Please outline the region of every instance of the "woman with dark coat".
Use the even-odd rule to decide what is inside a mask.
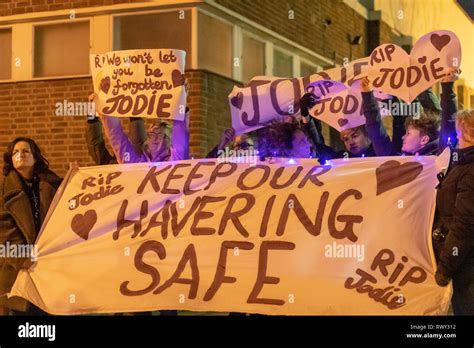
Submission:
[[[10,143],[4,156],[4,163],[3,174],[0,178],[0,245],[16,246],[21,250],[30,250],[34,244],[48,210],[61,180],[55,173],[48,169],[49,163],[42,155],[40,149],[32,139],[21,136]],[[15,314],[42,314],[40,309],[23,299],[18,297],[7,298],[8,294],[11,290],[20,269],[24,268],[33,255],[25,258],[13,257],[0,257],[0,314],[7,315],[10,310]],[[22,244],[25,248],[20,247]]]
[[[445,176],[441,176],[437,194],[437,208],[435,226],[433,234],[433,242],[438,263],[435,279],[438,285],[446,287],[452,279],[453,285],[453,293],[452,302],[454,315],[474,315],[474,110],[459,111],[456,117],[456,130],[458,138],[458,151],[453,154],[452,163]]]

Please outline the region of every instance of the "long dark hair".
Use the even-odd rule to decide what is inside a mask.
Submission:
[[[33,156],[35,160],[34,168],[33,172],[36,174],[48,171],[49,163],[46,158],[44,158],[39,147],[33,139],[25,137],[16,137],[8,146],[6,151],[3,156],[4,160],[3,175],[7,176],[10,172],[14,168],[12,158],[15,145],[19,142],[25,142],[29,143]]]
[[[306,130],[297,120],[292,122],[277,122],[270,126],[257,130],[259,139],[258,146],[259,154],[263,157],[292,157],[293,143],[293,138],[295,131],[300,130],[309,138]]]

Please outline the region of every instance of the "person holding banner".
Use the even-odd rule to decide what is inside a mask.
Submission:
[[[189,109],[186,107],[186,115],[184,121],[173,120],[172,135],[168,125],[164,122],[154,122],[150,127],[148,131],[146,140],[141,148],[137,150],[133,145],[129,137],[123,131],[120,118],[111,116],[100,115],[105,132],[119,164],[128,163],[155,162],[183,160],[188,158],[189,126]],[[95,99],[95,95],[91,97]]]
[[[4,155],[4,163],[3,174],[0,180],[0,244],[9,245],[9,249],[16,247],[22,250],[32,250],[50,205],[62,179],[49,169],[49,163],[43,156],[38,146],[33,139],[22,137],[18,137],[10,143]],[[28,267],[31,263],[31,259],[35,257],[30,251],[30,255],[20,255],[26,257],[0,257],[0,313],[7,314],[10,310],[13,314],[24,315],[37,315],[46,314],[34,305],[19,297],[8,298],[7,295],[11,290],[20,269]]]
[[[420,115],[412,115],[408,118],[398,115],[393,116],[393,136],[391,141],[382,123],[379,108],[371,90],[369,78],[362,79],[361,84],[364,114],[366,118],[369,135],[374,145],[375,152],[378,156],[403,155],[436,155],[451,143],[456,138],[454,124],[454,116],[457,110],[456,96],[453,91],[454,81],[458,78],[460,71],[453,70],[442,80],[441,109],[441,132],[439,129],[439,119],[433,111],[437,109],[436,104],[436,98],[430,90],[425,91],[419,98],[422,102],[425,112]],[[404,130],[405,134],[401,136]]]
[[[218,156],[219,151],[223,150],[230,142],[234,141],[235,137],[235,129],[233,128],[229,128],[225,130],[221,136],[221,140],[219,144],[214,147],[206,156],[206,158],[217,158]]]
[[[305,128],[315,146],[316,156],[322,164],[327,160],[335,158],[366,157],[371,157],[376,155],[371,141],[368,135],[365,125],[352,128],[340,132],[340,138],[343,141],[347,151],[335,151],[332,147],[325,145],[323,136],[321,132],[321,121],[309,116],[309,109],[315,106],[317,102],[315,96],[310,93],[306,93],[300,100],[301,114],[306,121]]]
[[[87,145],[89,154],[97,165],[101,165],[118,164],[115,155],[109,153],[106,148],[103,133],[102,125],[99,119],[100,118],[94,117],[87,120],[87,125],[85,135]],[[146,133],[144,121],[142,118],[130,117],[130,139],[134,148],[138,151],[143,145],[146,139]]]
[[[454,315],[474,315],[474,109],[461,111],[457,114],[455,124],[459,142],[458,150],[446,175],[441,175],[436,200],[437,200],[435,228],[433,235],[435,244],[442,245],[434,250],[439,261],[435,279],[438,285],[446,287],[451,279],[453,283],[453,291],[452,302]]]
[[[271,157],[309,158],[314,157],[313,148],[309,135],[305,127],[300,124],[301,123],[294,119],[290,119],[287,121],[280,121],[272,122],[271,125],[257,131],[259,140],[258,143],[259,154],[261,158]]]
[[[102,126],[98,118],[94,115],[89,115],[86,128],[85,136],[89,154],[97,165],[117,164],[117,159],[107,151],[104,140]],[[130,117],[130,139],[136,151],[138,151],[143,145],[146,139],[146,133],[144,121],[142,118],[134,117]],[[93,102],[94,94],[91,94],[89,98],[89,102]]]

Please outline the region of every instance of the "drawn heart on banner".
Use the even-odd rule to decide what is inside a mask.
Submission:
[[[370,56],[369,62],[368,75],[374,88],[378,88],[384,92],[398,97],[409,104],[422,92],[435,84],[443,78],[450,69],[456,69],[460,67],[461,59],[461,48],[459,40],[453,32],[444,30],[429,33],[423,36],[417,41],[410,54],[408,54],[400,47],[394,44],[385,44],[374,49]]]
[[[402,164],[400,162],[393,160],[385,162],[376,169],[377,190],[376,194],[377,196],[387,191],[394,189],[403,185],[407,184],[416,179],[423,170],[423,165],[418,162],[409,162]]]
[[[323,121],[340,132],[341,131],[365,124],[365,118],[362,112],[362,99],[360,89],[360,81],[356,81],[349,87],[340,82],[328,80],[319,80],[306,86],[306,92],[311,93],[316,97],[317,101],[316,105],[309,110],[310,115]],[[384,99],[390,96],[380,93],[374,92],[376,99]],[[388,112],[381,112],[382,117],[386,116]],[[384,105],[379,105],[381,109]]]
[[[101,89],[104,93],[108,93],[108,92],[110,88],[111,83],[110,81],[110,77],[108,76],[104,78],[103,78],[100,83],[100,91]]]
[[[97,221],[97,214],[95,210],[89,210],[82,214],[76,214],[73,218],[71,222],[71,227],[74,232],[82,239],[87,240],[90,232],[94,226]]]
[[[172,73],[172,83],[174,88],[181,86],[183,86],[185,83],[185,75],[183,74],[178,70],[173,70]]]
[[[237,95],[233,96],[231,99],[231,104],[240,110],[242,106],[243,102],[243,94],[242,92],[238,92]]]
[[[431,35],[430,36],[430,40],[433,46],[440,52],[441,52],[442,48],[447,45],[450,41],[451,39],[449,35],[439,35],[435,33]]]

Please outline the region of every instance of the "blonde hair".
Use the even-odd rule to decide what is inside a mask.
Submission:
[[[469,143],[474,143],[474,109],[467,110],[463,110],[459,111],[456,115],[456,129],[461,131],[460,135],[463,139],[465,141]]]

